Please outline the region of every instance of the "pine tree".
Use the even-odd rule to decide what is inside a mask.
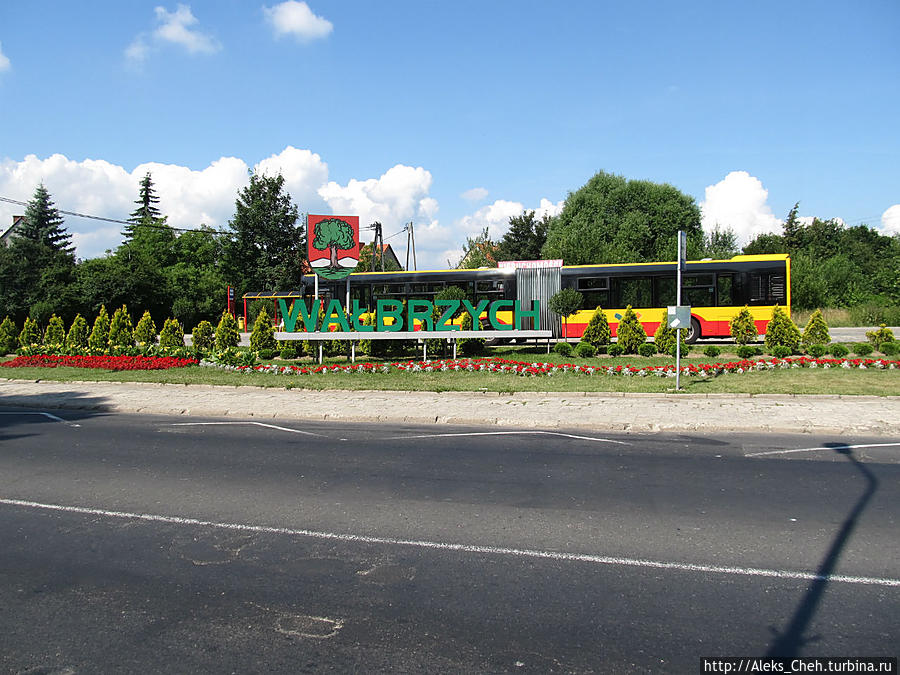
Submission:
[[[654,335],[654,342],[657,352],[661,354],[672,354],[676,344],[676,332],[680,335],[681,351],[682,355],[687,353],[685,338],[687,331],[683,330],[679,331],[669,326],[667,320],[663,319]]]
[[[756,340],[758,336],[758,331],[752,314],[748,306],[745,305],[740,311],[730,322],[730,333],[736,344],[741,345],[745,345]]]
[[[53,203],[45,186],[41,183],[36,189],[33,197],[26,208],[24,222],[18,231],[18,236],[43,244],[53,251],[73,255],[74,249],[71,240],[71,235],[67,232],[62,218],[58,210]]]
[[[274,328],[264,306],[256,318],[250,338],[250,349],[257,352],[263,349],[272,350],[277,350],[277,344],[274,335]]]
[[[628,305],[623,316],[618,325],[617,330],[617,343],[622,346],[624,354],[632,354],[637,353],[640,346],[646,342],[647,335],[645,330],[631,306],[632,305]]]
[[[609,325],[604,310],[598,306],[591,318],[582,336],[581,341],[590,344],[596,348],[608,345],[611,339],[611,334]]]
[[[165,321],[159,340],[160,347],[167,348],[171,348],[184,347],[184,332],[180,323],[175,318],[170,318]]]
[[[55,314],[50,317],[44,337],[44,345],[53,346],[61,347],[65,341],[65,327],[62,319]]]
[[[36,321],[29,316],[25,321],[22,330],[19,335],[18,339],[20,347],[26,348],[32,345],[41,345],[41,334],[40,329]]]
[[[105,352],[109,346],[110,319],[105,306],[101,305],[100,311],[95,321],[88,341],[88,345],[91,349]]]
[[[231,347],[237,347],[240,342],[240,335],[238,331],[237,323],[233,315],[226,311],[222,315],[215,332],[215,347],[216,351],[223,351]]]
[[[0,357],[15,351],[17,343],[17,331],[15,323],[7,316],[0,325]]]
[[[831,340],[827,324],[820,309],[816,309],[810,317],[806,325],[802,335],[802,343],[805,348],[815,344],[824,345],[830,343]]]
[[[799,244],[799,235],[803,227],[798,217],[799,202],[797,202],[790,211],[783,225],[784,234],[783,238],[786,246],[789,251],[793,251],[797,249]]]
[[[777,305],[774,306],[772,319],[768,323],[765,338],[765,345],[770,351],[776,347],[781,346],[789,347],[795,353],[799,348],[801,340],[801,335],[799,330],[787,314],[784,309]]]
[[[66,345],[69,349],[78,350],[88,347],[89,331],[87,323],[83,316],[79,313],[73,321],[66,338]]]
[[[215,344],[215,338],[213,329],[209,321],[203,319],[194,329],[192,335],[192,343],[195,348],[203,350],[211,350]]]
[[[114,314],[110,323],[109,340],[110,347],[133,347],[135,343],[134,340],[134,332],[132,320],[126,306],[122,305]]]
[[[145,310],[135,329],[134,334],[135,339],[139,345],[144,346],[155,344],[158,336],[155,324],[148,310]]]
[[[138,206],[130,215],[128,219],[129,225],[125,225],[124,232],[126,240],[130,240],[134,238],[139,225],[154,224],[161,219],[161,212],[157,206],[159,199],[154,190],[151,174],[148,171],[140,182],[139,197],[134,203]]]

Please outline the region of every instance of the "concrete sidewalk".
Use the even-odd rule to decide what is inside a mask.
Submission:
[[[0,405],[40,410],[59,409],[259,419],[358,422],[378,421],[415,424],[482,425],[536,429],[579,429],[633,431],[678,431],[805,432],[887,436],[900,436],[900,396],[885,397],[824,395],[820,396],[717,394],[513,393],[441,392],[322,391],[163,384],[0,380]]]

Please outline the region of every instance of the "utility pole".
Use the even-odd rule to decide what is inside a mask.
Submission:
[[[381,259],[381,271],[384,272],[383,245],[383,240],[382,225],[379,221],[375,221],[366,228],[374,231],[375,233],[372,247],[371,272],[376,271],[376,251]]]
[[[407,244],[406,266],[406,270],[409,271],[409,259],[410,249],[412,250],[413,262],[413,269],[417,269],[415,248],[414,231],[413,222],[411,220],[404,228],[407,232],[408,237]]]

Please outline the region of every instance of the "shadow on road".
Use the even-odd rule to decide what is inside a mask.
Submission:
[[[68,423],[108,414],[112,408],[105,404],[106,398],[86,395],[82,392],[73,392],[6,396],[0,395],[0,442],[7,441],[32,435],[31,431],[37,432],[37,425],[60,423],[52,417],[62,418]],[[65,404],[65,410],[61,409],[63,400]],[[51,417],[40,413],[50,413]]]
[[[779,635],[776,629],[772,629],[776,636],[766,653],[767,657],[784,657],[799,656],[802,648],[808,643],[816,641],[816,636],[806,637],[805,633],[821,601],[830,578],[836,567],[840,556],[868,503],[878,488],[878,480],[867,467],[856,459],[852,450],[841,444],[827,442],[826,447],[831,447],[834,451],[847,457],[852,464],[863,476],[868,485],[843,523],[816,573],[815,579],[811,582],[785,631]]]

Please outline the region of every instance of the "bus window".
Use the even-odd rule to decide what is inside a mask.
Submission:
[[[736,304],[734,300],[734,275],[730,274],[719,274],[717,277],[717,304],[720,306],[732,306]]]
[[[684,275],[682,278],[682,304],[694,307],[701,306],[715,306],[715,289],[713,285],[713,274],[701,274],[699,275]]]
[[[577,279],[576,289],[583,295],[582,310],[592,310],[599,306],[605,308],[610,306],[609,291],[609,277],[581,277]]]
[[[778,304],[782,305],[786,304],[786,280],[785,275],[781,274],[753,273],[749,273],[749,287],[748,292],[750,305],[771,305]]]
[[[618,280],[618,306],[623,307],[630,305],[635,308],[648,307],[652,306],[651,291],[651,279],[648,277],[625,277]]]
[[[656,300],[655,305],[660,307],[673,306],[676,304],[676,281],[675,277],[664,276],[666,277],[656,277],[654,281],[656,288]]]
[[[351,302],[356,299],[359,303],[359,307],[367,309],[372,308],[372,303],[371,286],[368,284],[351,285],[351,294],[350,292]]]

